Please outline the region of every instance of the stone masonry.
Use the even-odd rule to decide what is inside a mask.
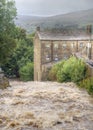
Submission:
[[[47,75],[48,71],[51,67],[52,65],[57,63],[58,62],[63,59],[68,59],[71,55],[75,55],[77,53],[81,54],[86,60],[89,59],[93,60],[93,36],[87,31],[85,32],[81,30],[79,30],[75,32],[69,32],[69,33],[65,31],[60,32],[56,31],[52,32],[53,31],[40,31],[40,28],[38,28],[35,35],[34,44],[34,80],[36,81],[47,80]]]

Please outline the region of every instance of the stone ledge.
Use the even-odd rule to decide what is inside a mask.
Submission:
[[[9,83],[8,79],[3,75],[5,74],[0,74],[0,89],[5,89],[10,86]]]

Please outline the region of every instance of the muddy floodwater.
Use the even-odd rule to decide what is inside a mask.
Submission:
[[[0,130],[93,130],[93,98],[88,95],[86,91],[82,90],[80,90],[72,83],[64,83],[62,84],[54,82],[26,82],[26,83],[18,81],[10,81],[10,83],[12,87],[10,87],[4,90],[0,90]]]

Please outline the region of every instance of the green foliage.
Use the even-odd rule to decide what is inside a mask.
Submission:
[[[62,67],[59,68],[57,75],[57,81],[60,82],[66,82],[71,81],[70,73],[71,69],[72,68],[68,65],[70,64],[67,64],[67,61],[65,61]]]
[[[67,82],[72,81],[76,83],[77,83],[85,78],[86,74],[85,76],[86,72],[86,67],[85,63],[81,60],[78,59],[74,57],[72,57],[67,60],[60,62],[62,63],[57,64],[54,66],[52,68],[49,73],[50,75],[48,76],[52,78],[50,79],[57,80],[59,82]]]
[[[86,66],[86,78],[92,77],[91,76],[91,70],[87,64]]]
[[[2,68],[4,71],[6,75],[6,76],[11,77],[19,77],[19,69],[25,65],[26,65],[27,62],[33,62],[33,44],[30,40],[30,37],[29,39],[25,38],[27,39],[22,39],[18,40],[18,38],[16,41],[17,45],[14,51],[10,57],[9,58],[8,62],[4,65],[3,64]]]
[[[4,71],[7,76],[10,77],[18,77],[20,76],[19,73],[20,68],[27,65],[28,61],[29,63],[33,62],[33,42],[32,37],[26,35],[26,31],[24,29],[16,27],[14,23],[14,19],[16,18],[16,11],[15,4],[14,0],[1,0],[0,3],[0,65]]]
[[[22,39],[26,39],[26,30],[22,28],[18,27],[17,26],[14,30],[14,32],[12,33],[15,38],[15,39],[19,40]]]
[[[7,63],[3,65],[2,64],[2,68],[6,76],[10,78],[11,77],[19,77],[19,69],[16,59],[17,58],[13,55],[11,55],[11,56]]]
[[[24,81],[28,81],[33,80],[33,63],[29,63],[29,61],[26,65],[21,68],[20,68],[19,72],[20,76],[20,79]]]
[[[65,82],[63,81],[69,82],[67,81],[72,81],[76,83],[77,83],[83,79],[85,78],[86,67],[84,62],[83,61],[78,59],[74,57],[69,58],[67,61],[64,62],[62,69],[61,67],[57,74],[57,78],[59,82]]]
[[[33,42],[32,44],[31,40],[29,44],[26,40],[23,39],[21,39],[17,41],[17,46],[13,54],[17,62],[19,67],[21,67],[25,65],[28,61],[31,62],[33,62]]]
[[[16,45],[16,44],[15,40],[8,35],[6,34],[7,35],[3,34],[1,35],[0,36],[0,60],[1,64],[3,64],[7,61],[9,56],[13,51],[13,49]]]
[[[57,81],[57,74],[59,70],[63,65],[65,61],[63,59],[63,61],[58,63],[53,66],[49,72],[48,77],[49,80],[53,81]]]
[[[80,82],[79,85],[81,88],[85,88],[91,96],[92,94],[93,96],[93,77],[92,77],[85,79]]]
[[[10,28],[14,26],[14,19],[16,16],[16,11],[15,4],[14,0],[1,0],[0,3],[0,32],[5,32],[3,33],[7,32],[8,35],[8,33],[11,34],[12,28]]]
[[[7,1],[9,0],[1,0],[0,3],[0,65],[5,63],[10,54],[13,52],[13,48],[14,48],[16,44],[15,45],[15,40],[12,34],[15,28],[14,19],[16,17],[16,13],[15,2],[12,0]]]

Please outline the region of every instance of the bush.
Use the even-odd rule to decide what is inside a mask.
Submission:
[[[53,80],[57,80],[59,82],[69,82],[71,81],[77,83],[84,79],[86,75],[86,67],[85,63],[81,60],[78,59],[74,57],[72,57],[67,60],[65,60],[53,66],[49,73],[49,79]]]
[[[65,61],[62,67],[59,68],[57,75],[57,81],[60,82],[66,82],[71,81],[70,73],[71,69],[69,65],[68,63],[67,65],[67,61]]]
[[[52,81],[57,81],[57,75],[59,68],[61,68],[63,65],[65,61],[61,61],[63,62],[60,62],[54,65],[49,72],[48,79]]]
[[[88,66],[87,64],[86,67],[86,78],[92,77],[91,76],[91,70]]]
[[[81,88],[85,88],[91,96],[92,94],[93,96],[93,77],[90,77],[92,78],[88,78],[83,80],[79,83],[79,85]]]
[[[33,80],[33,74],[34,70],[33,67],[33,63],[29,63],[29,61],[26,65],[21,68],[20,68],[19,72],[20,76],[20,79],[24,81],[28,81]]]
[[[67,61],[64,62],[63,67],[61,67],[58,71],[57,76],[57,80],[60,82],[66,82],[71,81],[77,83],[85,78],[86,68],[86,67],[85,63],[81,60],[74,57],[69,58]]]

